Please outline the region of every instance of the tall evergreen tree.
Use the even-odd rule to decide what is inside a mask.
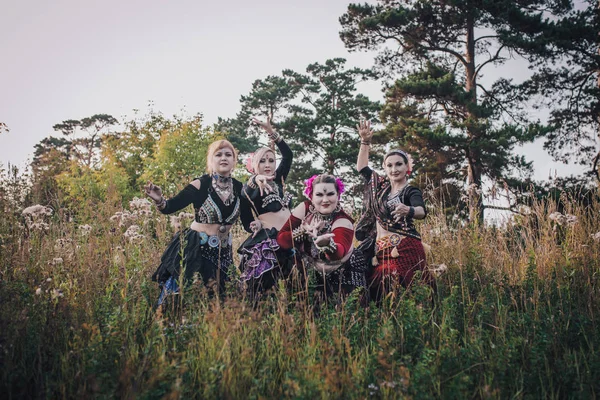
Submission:
[[[221,129],[235,133],[236,137],[256,138],[261,133],[249,128],[248,121],[252,115],[271,118],[277,130],[281,132],[294,153],[294,163],[288,179],[288,187],[298,195],[301,190],[301,182],[314,173],[325,171],[342,175],[352,180],[352,169],[357,157],[359,141],[355,128],[361,118],[375,119],[380,106],[363,95],[357,93],[356,83],[375,77],[371,71],[357,68],[347,68],[345,59],[337,58],[328,60],[324,64],[314,63],[308,66],[305,74],[289,70],[283,71],[281,76],[273,76],[254,82],[251,93],[241,97],[241,111],[234,120],[222,121]]]
[[[535,42],[530,46],[520,38],[515,38],[516,43],[528,49],[528,57],[535,67],[535,73],[531,80],[523,84],[523,89],[537,93],[543,105],[551,110],[549,121],[553,131],[546,136],[545,147],[556,160],[566,162],[574,160],[583,165],[590,165],[592,159],[598,160],[598,139],[600,139],[600,0],[585,0],[568,9],[561,17],[548,26],[544,33],[545,46],[537,46]]]
[[[342,26],[341,37],[349,50],[380,50],[377,59],[378,67],[390,77],[400,75],[399,79],[388,88],[382,117],[387,126],[385,135],[416,151],[417,160],[430,166],[435,162],[443,162],[441,173],[445,179],[467,180],[468,188],[469,217],[471,221],[482,221],[484,209],[481,192],[482,178],[487,176],[495,180],[501,180],[518,170],[523,174],[531,174],[532,165],[512,153],[515,146],[533,140],[547,132],[537,124],[531,124],[520,107],[524,97],[514,95],[517,89],[509,79],[499,79],[485,86],[480,78],[484,72],[523,52],[525,48],[534,45],[543,46],[543,39],[538,36],[548,25],[547,14],[561,14],[568,8],[564,1],[520,0],[380,0],[376,5],[364,4],[351,4],[340,20]],[[444,155],[441,160],[435,157],[436,152]]]

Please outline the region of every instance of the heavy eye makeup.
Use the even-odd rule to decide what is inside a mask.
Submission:
[[[400,167],[403,165],[404,165],[404,163],[399,161],[400,162],[396,162],[395,165],[395,166]],[[390,163],[388,163],[387,166],[387,168],[392,168],[392,164]]]
[[[327,196],[332,196],[336,194],[336,192],[332,191],[330,192],[325,193],[319,192],[315,193],[315,195],[320,197]]]

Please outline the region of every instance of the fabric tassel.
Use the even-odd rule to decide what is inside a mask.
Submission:
[[[397,258],[399,257],[399,253],[397,249],[397,247],[394,247],[390,254],[392,258]]]
[[[379,265],[378,260],[376,256],[375,255],[372,259],[371,264],[372,262],[372,266],[376,266]]]

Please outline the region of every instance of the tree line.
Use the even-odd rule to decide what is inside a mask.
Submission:
[[[36,147],[32,164],[32,196],[38,202],[57,206],[86,199],[106,200],[108,185],[126,199],[138,194],[140,185],[149,178],[171,193],[204,170],[206,145],[216,138],[227,136],[242,153],[249,153],[259,145],[259,133],[249,126],[251,116],[270,117],[296,154],[289,180],[291,190],[299,194],[302,180],[320,170],[337,174],[356,184],[359,179],[353,170],[360,142],[354,128],[362,118],[369,119],[379,126],[373,141],[381,154],[385,145],[403,147],[415,158],[414,184],[422,186],[432,182],[464,209],[466,219],[482,222],[485,210],[482,188],[484,178],[512,191],[531,184],[532,162],[514,153],[515,147],[542,138],[545,148],[556,160],[575,162],[597,167],[596,140],[599,130],[600,107],[599,2],[589,0],[574,2],[567,0],[382,0],[369,4],[350,4],[340,19],[340,37],[349,51],[368,51],[376,53],[372,69],[350,68],[345,59],[336,58],[310,64],[301,72],[289,70],[254,81],[250,92],[240,97],[240,110],[234,118],[222,118],[212,127],[203,126],[201,115],[167,118],[158,113],[123,122],[120,130],[116,119],[103,113],[79,120],[66,120],[52,127],[62,135],[43,139]],[[381,82],[384,93],[383,104],[359,93],[357,84],[371,79]],[[515,60],[529,69],[527,79],[520,81],[502,75],[502,66]],[[541,108],[550,111],[546,120],[535,115]]]

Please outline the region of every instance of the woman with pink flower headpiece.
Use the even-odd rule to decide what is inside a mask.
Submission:
[[[386,176],[381,176],[368,166],[369,150],[373,134],[369,121],[362,121],[357,128],[361,142],[356,168],[365,180],[365,212],[356,226],[356,238],[362,242],[358,248],[367,255],[373,256],[373,266],[368,277],[371,299],[378,300],[396,284],[410,285],[416,271],[422,271],[424,280],[430,283],[431,277],[428,272],[424,248],[421,241],[421,237],[414,224],[414,220],[426,218],[425,204],[420,189],[410,185],[408,181],[412,168],[410,157],[407,153],[399,149],[391,150],[384,156],[383,165]]]
[[[259,148],[255,153],[251,154],[246,165],[252,175],[243,189],[243,195],[249,200],[256,219],[250,225],[253,233],[238,249],[241,259],[242,280],[247,283],[252,298],[260,293],[272,288],[279,277],[284,276],[291,266],[290,252],[280,249],[276,240],[278,232],[290,216],[290,209],[291,195],[284,192],[284,184],[291,167],[293,156],[292,151],[279,134],[273,128],[269,118],[265,123],[255,118],[252,122],[264,128],[272,142],[276,144],[282,155],[281,163],[276,167],[275,151],[268,147]]]
[[[353,241],[354,233],[353,220],[342,208],[339,201],[344,189],[344,183],[340,179],[328,174],[322,174],[313,176],[305,182],[305,188],[304,193],[308,199],[294,209],[288,221],[280,231],[277,240],[282,249],[295,249],[302,262],[298,262],[297,266],[301,272],[306,271],[307,266],[315,270],[316,274],[317,290],[323,292],[327,296],[334,293],[347,294],[357,288],[366,288],[365,272],[367,268],[367,264],[361,252],[353,252]]]

